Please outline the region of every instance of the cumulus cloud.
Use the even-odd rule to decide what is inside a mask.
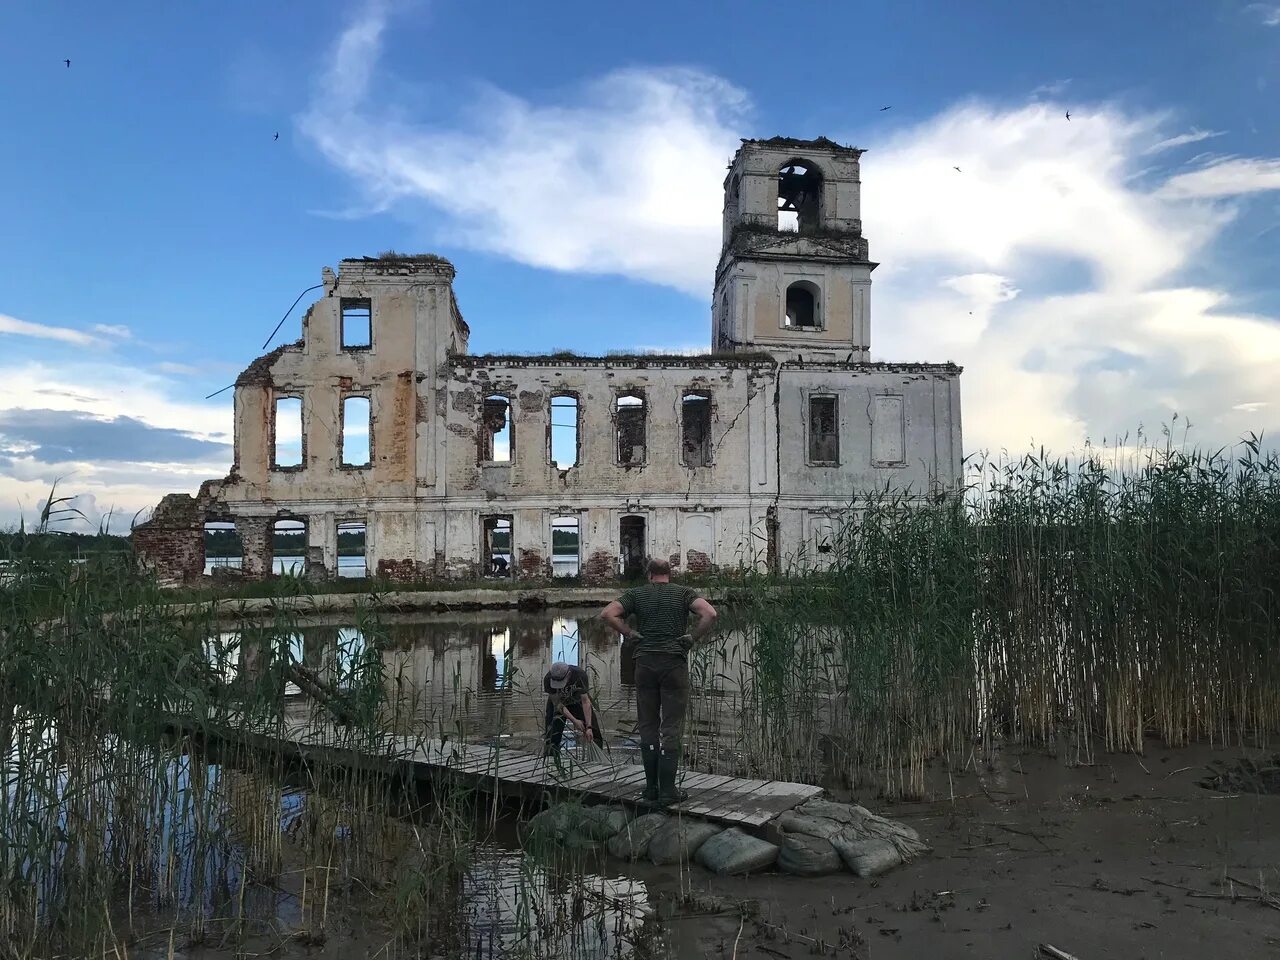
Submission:
[[[543,269],[618,274],[709,296],[719,241],[719,217],[725,168],[736,146],[747,96],[727,82],[695,68],[619,69],[588,84],[567,102],[542,105],[493,89],[480,90],[464,111],[465,124],[449,129],[414,124],[392,110],[382,111],[369,91],[386,19],[385,6],[375,3],[341,36],[313,107],[299,119],[301,132],[336,166],[352,175],[378,209],[406,200],[426,200],[449,219],[442,236]]]
[[[0,363],[0,528],[18,523],[19,516],[31,521],[55,480],[61,493],[94,498],[104,511],[114,508],[113,529],[121,530],[136,512],[155,504],[165,492],[195,491],[204,479],[224,475],[231,459],[231,412],[229,400],[204,404],[184,398],[182,383],[154,371],[118,362],[40,362]],[[69,528],[84,529],[79,520]]]
[[[23,320],[0,313],[0,334],[4,334],[64,342],[81,346],[91,346],[100,345],[100,339],[88,333],[70,328],[46,325]]]
[[[1280,26],[1280,5],[1269,3],[1254,3],[1248,5],[1245,10],[1257,16],[1264,25],[1272,27]]]

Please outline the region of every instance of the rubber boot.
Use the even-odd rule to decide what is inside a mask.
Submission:
[[[642,800],[648,802],[654,802],[658,799],[659,791],[659,757],[657,745],[642,745],[641,754],[645,775],[646,785],[641,795]]]
[[[677,779],[680,750],[661,750],[658,759],[658,767],[659,789],[658,802],[663,805],[667,805],[685,800],[688,796],[687,792],[677,787]]]

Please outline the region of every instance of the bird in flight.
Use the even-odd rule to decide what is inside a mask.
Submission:
[[[278,141],[279,137],[279,133],[277,131],[274,135],[273,140],[274,140]]]
[[[69,68],[71,64],[71,60],[69,59],[65,59],[64,62],[67,68]]]
[[[1065,114],[1066,120],[1069,121],[1071,120],[1071,115],[1068,109]]]
[[[954,166],[953,169],[957,172],[962,172],[960,167],[958,166]]]
[[[892,108],[892,105],[887,105],[889,106],[884,106],[880,108],[880,112],[883,112],[888,110]]]

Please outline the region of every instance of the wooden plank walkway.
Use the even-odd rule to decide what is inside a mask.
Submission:
[[[255,731],[256,735],[304,753],[337,753],[350,760],[353,751],[359,760],[412,766],[415,777],[427,779],[443,775],[487,793],[510,795],[548,791],[566,791],[591,800],[629,802],[642,807],[639,794],[644,785],[643,769],[636,764],[585,762],[565,752],[559,765],[548,757],[506,747],[471,744],[452,740],[424,739],[387,734],[380,736],[354,735],[329,723],[301,717],[285,719],[282,727]],[[824,791],[819,787],[796,783],[745,779],[685,771],[680,784],[689,794],[687,800],[664,809],[731,825],[757,828]]]

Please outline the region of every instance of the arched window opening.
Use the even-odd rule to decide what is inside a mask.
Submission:
[[[788,287],[786,293],[786,306],[785,323],[786,327],[815,329],[821,326],[819,308],[818,291],[815,285],[807,281],[797,281]]]
[[[581,563],[580,523],[578,516],[554,516],[552,520],[552,577],[574,577],[579,575]]]
[[[577,465],[579,458],[579,405],[577,396],[570,394],[553,394],[550,403],[550,421],[548,431],[548,454],[549,462],[558,469],[563,470]]]
[[[778,227],[779,231],[807,233],[817,230],[820,224],[822,176],[819,170],[802,162],[794,161],[783,166],[778,173]]]
[[[486,396],[483,402],[479,457],[480,462],[501,463],[509,463],[512,455],[512,435],[509,398],[501,395]]]
[[[637,465],[645,462],[647,453],[646,418],[646,404],[644,394],[638,391],[618,395],[615,419],[618,463],[622,465]]]
[[[681,401],[681,462],[687,467],[702,467],[711,465],[712,459],[711,426],[711,403],[710,394],[698,391],[685,393]]]

